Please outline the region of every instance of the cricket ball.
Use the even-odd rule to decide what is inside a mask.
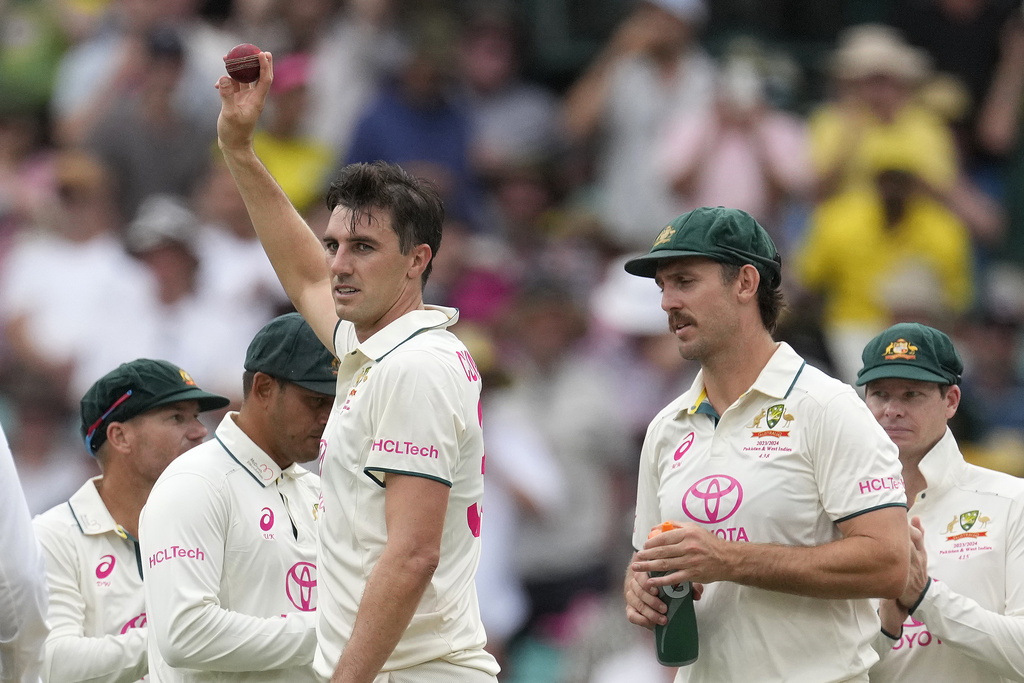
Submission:
[[[258,56],[261,51],[257,46],[247,43],[243,43],[232,48],[224,58],[226,70],[229,76],[235,80],[244,83],[251,83],[257,81],[260,75],[260,66]]]

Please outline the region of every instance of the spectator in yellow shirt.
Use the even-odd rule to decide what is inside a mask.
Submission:
[[[913,170],[915,161],[890,159],[875,173],[873,186],[850,190],[821,204],[812,215],[807,238],[796,258],[796,272],[805,287],[821,294],[824,304],[822,325],[829,354],[838,377],[853,384],[860,362],[860,351],[869,340],[899,318],[929,316],[932,323],[939,323],[966,311],[972,300],[971,244],[968,230],[960,219],[931,194]]]
[[[863,188],[872,184],[873,169],[879,168],[880,160],[896,151],[904,157],[907,167],[934,190],[945,191],[953,185],[957,176],[957,159],[952,133],[944,120],[914,100],[916,89],[929,73],[928,58],[923,52],[907,44],[896,30],[887,26],[866,24],[849,28],[841,37],[832,65],[838,90],[838,99],[821,107],[811,115],[809,123],[810,143],[818,196],[823,199],[853,188]]]

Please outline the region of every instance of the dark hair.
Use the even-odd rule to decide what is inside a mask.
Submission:
[[[768,288],[765,277],[762,277],[757,290],[757,299],[758,307],[763,326],[770,334],[774,334],[777,328],[780,315],[785,305],[782,292],[780,287]],[[721,263],[721,275],[723,282],[727,284],[733,282],[739,275],[743,264]]]
[[[373,210],[383,210],[389,215],[392,229],[398,236],[401,254],[408,254],[416,245],[425,244],[431,248],[431,259],[421,276],[424,285],[432,269],[432,261],[439,251],[444,219],[444,208],[438,192],[429,181],[413,176],[397,165],[381,161],[346,165],[331,184],[326,197],[327,208],[332,212],[340,205],[352,211],[352,226],[363,215],[372,219]]]

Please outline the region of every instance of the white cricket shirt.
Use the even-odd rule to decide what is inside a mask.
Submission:
[[[139,525],[150,623],[150,681],[184,683],[241,681],[316,682],[311,666],[315,642],[315,610],[317,605],[316,518],[319,492],[317,477],[296,464],[283,471],[235,425],[236,412],[227,414],[218,427],[214,438],[181,455],[161,474],[143,510]]]
[[[32,523],[44,551],[49,592],[48,622],[51,630],[44,647],[43,680],[55,683],[85,680],[101,680],[113,683],[128,683],[140,680],[147,672],[147,633],[141,557],[138,544],[112,519],[95,486],[103,477],[96,477],[86,482],[69,500],[36,517]]]
[[[781,343],[751,388],[716,420],[713,409],[705,399],[702,372],[688,391],[658,414],[649,427],[641,453],[633,546],[642,549],[651,528],[665,520],[698,523],[724,540],[811,547],[842,539],[836,523],[879,508],[906,505],[898,452],[854,390],[805,363],[788,345]],[[878,659],[871,644],[881,624],[869,600],[828,600],[785,594],[727,582],[707,584],[702,599],[695,603],[700,644],[698,661],[679,670],[676,680],[697,683],[736,681],[815,683],[866,679],[866,670]]]
[[[904,625],[899,641],[885,640],[892,650],[883,651],[882,661],[871,669],[871,680],[933,683],[944,680],[989,683],[1024,679],[1024,479],[966,463],[949,429],[919,465],[927,484],[912,506],[910,515],[922,517],[929,575],[934,579],[920,605]]]
[[[351,323],[341,321],[335,331],[336,354],[340,360],[337,396],[321,445],[322,506],[319,523],[320,599],[315,669],[324,680],[331,675],[352,632],[364,586],[386,544],[384,475],[390,472],[430,478],[451,486],[442,537],[439,563],[407,629],[382,669],[386,671],[411,667],[437,659],[496,674],[497,662],[483,650],[486,640],[479,613],[474,577],[479,560],[484,458],[480,408],[480,376],[465,346],[445,328],[457,322],[456,309],[430,307],[408,313],[360,344]]]
[[[32,527],[29,508],[22,490],[11,451],[4,433],[0,428],[0,521],[0,547],[4,548],[0,556],[0,613],[4,622],[0,627],[0,680],[9,683],[38,683],[44,643],[48,632],[46,617],[48,591],[43,553]]]

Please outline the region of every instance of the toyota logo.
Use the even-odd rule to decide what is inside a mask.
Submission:
[[[130,630],[136,628],[141,628],[147,626],[147,614],[144,612],[130,620],[121,628],[121,635],[125,634]]]
[[[317,584],[315,564],[306,562],[298,562],[289,569],[286,578],[286,593],[288,598],[297,609],[308,612],[316,610],[316,596],[315,591]]]
[[[731,517],[738,509],[742,501],[742,487],[738,481],[728,475],[710,475],[695,482],[683,496],[682,507],[685,514],[694,521],[705,524],[717,524]]]

